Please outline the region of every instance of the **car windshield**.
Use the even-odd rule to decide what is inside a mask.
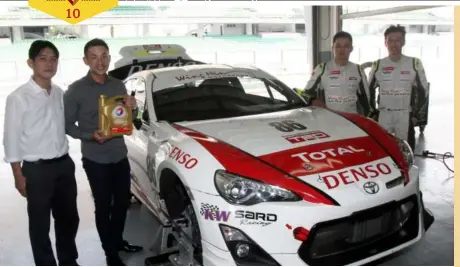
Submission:
[[[270,80],[261,78],[247,77],[227,77],[225,78],[219,78],[202,80],[190,83],[186,83],[170,88],[163,89],[153,93],[153,101],[156,115],[158,120],[171,122],[192,121],[227,118],[280,111],[298,108],[308,106],[296,93],[281,82],[277,80]]]

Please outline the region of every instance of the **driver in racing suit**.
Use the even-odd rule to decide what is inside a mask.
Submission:
[[[429,84],[426,77],[423,65],[420,59],[406,56],[402,54],[402,48],[405,43],[405,28],[398,26],[392,26],[384,32],[385,40],[385,44],[388,50],[389,56],[374,62],[369,77],[369,81],[371,100],[371,105],[375,108],[375,102],[376,88],[379,87],[378,106],[378,121],[381,126],[398,137],[407,141],[414,151],[415,145],[415,131],[414,126],[418,120],[422,118],[423,107],[427,102]]]
[[[373,111],[370,104],[369,91],[367,78],[365,72],[359,65],[349,61],[349,56],[353,49],[352,42],[352,37],[348,32],[337,32],[333,38],[333,44],[334,60],[319,64],[314,70],[303,92],[298,89],[296,91],[308,101],[312,101],[312,105],[325,107],[342,112],[357,113],[366,116],[370,116]]]

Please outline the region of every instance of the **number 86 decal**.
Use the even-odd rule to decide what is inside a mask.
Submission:
[[[268,124],[271,126],[272,126],[279,131],[284,132],[291,132],[297,130],[306,130],[307,128],[307,127],[299,123],[295,122],[291,120],[284,120],[286,121],[276,122],[272,122]]]

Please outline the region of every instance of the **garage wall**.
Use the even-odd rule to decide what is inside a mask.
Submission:
[[[258,24],[259,32],[286,32],[295,33],[296,31],[295,24]]]
[[[245,33],[245,24],[224,24],[223,30],[223,34],[226,35],[244,35]]]

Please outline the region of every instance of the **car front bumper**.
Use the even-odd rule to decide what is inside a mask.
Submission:
[[[425,231],[424,209],[422,199],[417,186],[413,185],[414,190],[406,189],[399,199],[390,201],[375,200],[368,203],[359,203],[358,208],[317,205],[304,202],[298,203],[264,203],[252,206],[234,206],[226,202],[219,196],[214,196],[193,190],[194,204],[202,238],[204,265],[211,265],[310,265],[362,265],[376,260],[408,247],[421,239]],[[354,230],[355,240],[349,241],[353,236],[350,231],[357,227],[356,221],[375,221],[380,215],[380,220],[394,220],[398,214],[394,212],[400,209],[402,202],[408,200],[413,200],[413,206],[402,228],[394,228],[385,235],[368,239],[360,243]],[[268,262],[258,263],[252,263],[237,258],[235,241],[230,245],[227,237],[223,233],[223,229],[227,226],[235,230],[243,235],[259,249],[259,256],[268,258]],[[296,232],[300,227],[307,231],[307,237],[303,239],[296,236]]]

